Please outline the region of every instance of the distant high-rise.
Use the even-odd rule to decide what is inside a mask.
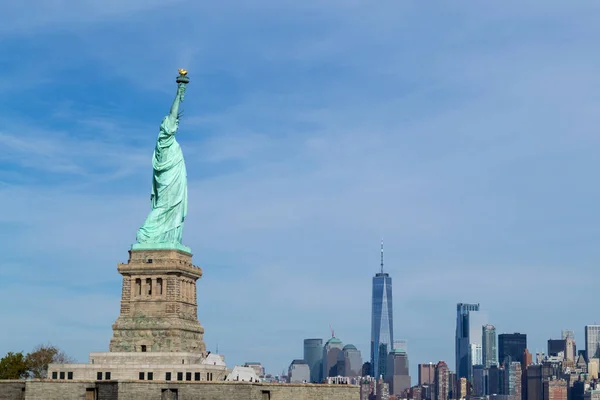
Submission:
[[[363,363],[361,353],[353,344],[349,344],[344,346],[342,352],[343,360],[343,364],[341,368],[338,364],[338,374],[342,376],[348,377],[352,377],[361,376]]]
[[[498,335],[498,361],[502,366],[509,357],[510,357],[509,363],[514,361],[522,364],[524,351],[527,347],[527,339],[526,334],[516,333],[509,334],[507,333]]]
[[[339,375],[338,370],[338,360],[343,357],[343,345],[342,341],[332,335],[332,337],[325,344],[323,348],[322,367],[322,379],[329,377],[335,377]]]
[[[406,353],[408,352],[407,345],[407,341],[403,339],[399,339],[401,340],[394,340],[393,346],[392,350],[398,350]]]
[[[553,357],[557,357],[562,351],[562,357],[566,359],[567,346],[566,348],[567,343],[567,339],[549,339],[547,342],[547,355]]]
[[[473,370],[472,395],[479,397],[483,396],[487,394],[487,374],[488,370],[482,365],[474,365]]]
[[[600,325],[586,325],[585,328],[585,354],[586,360],[588,363],[590,359],[595,358],[600,358]]]
[[[296,359],[298,360],[293,360],[288,369],[288,383],[305,383],[309,381],[310,377],[310,369],[308,365],[305,360],[300,360]]]
[[[565,358],[566,360],[574,362],[576,359],[576,344],[575,340],[571,337],[567,337],[565,340],[566,344],[565,343],[566,350],[565,354]]]
[[[563,330],[561,331],[562,339],[565,339],[570,338],[574,340],[575,339],[574,335],[574,331],[572,330]]]
[[[411,385],[411,379],[409,373],[409,363],[407,353],[401,350],[396,349],[391,351],[388,356],[388,360],[386,381],[390,387],[390,393],[398,395],[401,394],[405,390],[410,389]]]
[[[465,377],[468,381],[472,381],[472,367],[476,361],[481,365],[482,345],[482,326],[487,325],[487,319],[484,313],[480,311],[479,304],[457,303],[457,317],[455,343],[455,351],[456,373],[458,378]]]
[[[496,330],[494,326],[490,324],[482,326],[482,340],[483,364],[486,369],[493,365],[497,364],[497,353],[496,334]]]
[[[447,365],[444,361],[440,361],[436,366],[435,375],[435,400],[448,400],[449,384],[449,369]]]
[[[506,364],[504,371],[505,375],[504,384],[505,385],[503,393],[504,394],[512,397],[510,398],[516,400],[521,400],[522,396],[522,377],[521,362],[511,362],[510,364]]]
[[[527,367],[527,395],[525,398],[528,400],[543,400],[543,389],[542,364],[532,364]]]
[[[487,384],[487,394],[492,395],[498,395],[502,394],[500,383],[500,376],[503,372],[498,365],[491,365],[488,371]]]
[[[448,398],[451,399],[459,399],[459,397],[456,397],[457,393],[457,384],[458,382],[457,377],[455,372],[451,371],[449,371],[448,376]]]
[[[319,383],[323,380],[321,375],[322,371],[323,345],[323,339],[304,339],[304,360],[308,364],[310,371],[310,382],[315,383]]]
[[[532,355],[526,347],[523,353],[523,360],[521,364],[522,383],[522,387],[521,391],[522,399],[527,400],[528,392],[527,393],[528,387],[528,377],[527,373],[528,369],[528,366],[532,364],[533,360]]]
[[[372,286],[372,323],[371,346],[371,360],[372,376],[377,379],[381,376],[386,376],[387,356],[392,349],[393,341],[393,313],[392,290],[392,280],[388,273],[383,273],[383,242],[381,245],[381,267],[380,272],[373,277]]]
[[[435,364],[431,363],[426,364],[418,364],[418,379],[419,385],[433,385],[435,378]]]

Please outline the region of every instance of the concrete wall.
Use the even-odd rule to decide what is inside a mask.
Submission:
[[[4,380],[0,380],[0,400],[24,400],[25,381],[21,381],[17,380],[16,381]]]
[[[24,382],[6,381],[0,381],[0,400],[86,400],[86,390],[96,389],[96,400],[163,400],[162,394],[163,390],[177,390],[178,400],[236,400],[240,399],[249,400],[360,400],[360,391],[358,386],[342,385],[282,384],[254,383],[242,382],[174,382],[154,381],[150,382],[128,381],[97,382],[93,381],[66,381],[37,380]],[[25,398],[22,391],[23,384],[25,388]]]
[[[35,380],[37,381],[26,381],[25,400],[82,400],[86,399],[86,389],[90,388],[95,388],[95,382],[89,381],[56,381],[51,384],[47,381]]]

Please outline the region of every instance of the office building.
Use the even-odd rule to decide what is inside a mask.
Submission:
[[[524,351],[527,347],[527,339],[526,334],[516,333],[509,334],[507,333],[498,335],[498,361],[502,366],[505,362],[509,363],[515,361],[521,363],[523,362],[523,357]]]
[[[372,375],[377,379],[386,375],[387,357],[392,348],[393,343],[393,312],[392,289],[392,280],[388,273],[384,273],[383,242],[381,245],[381,257],[380,272],[376,274],[372,281],[372,318],[371,341],[371,361]]]
[[[547,353],[549,357],[559,357],[566,358],[566,343],[567,339],[549,339],[547,342]]]
[[[504,389],[503,394],[510,396],[514,400],[522,400],[522,371],[520,362],[511,362],[510,364],[506,364],[504,371],[505,376],[504,383]]]
[[[492,395],[498,395],[502,394],[500,384],[501,378],[500,380],[500,375],[504,371],[497,365],[493,365],[488,368],[487,385],[487,394]]]
[[[343,364],[338,366],[338,374],[342,376],[349,377],[354,377],[361,376],[362,372],[362,367],[363,363],[361,353],[353,344],[349,344],[344,346],[342,350],[342,354]]]
[[[473,378],[471,395],[479,397],[483,396],[487,394],[487,374],[488,370],[482,365],[473,365]]]
[[[448,376],[448,398],[451,399],[458,399],[455,397],[458,391],[458,390],[457,386],[458,382],[456,374],[452,371],[449,371]]]
[[[335,377],[339,375],[338,368],[338,362],[340,358],[343,358],[343,344],[341,340],[332,336],[326,343],[323,348],[322,365],[322,374],[321,372],[322,379],[329,377]]]
[[[586,325],[585,328],[585,354],[586,360],[588,363],[590,359],[595,358],[600,358],[600,325]]]
[[[497,354],[496,331],[494,325],[488,324],[482,327],[482,356],[483,360],[482,364],[487,368],[498,363]]]
[[[304,339],[304,359],[308,365],[310,370],[310,383],[319,383],[323,380],[321,375],[322,371],[323,345],[323,339],[313,338],[315,339]]]
[[[568,336],[565,340],[565,346],[566,350],[564,355],[565,359],[571,362],[575,362],[577,353],[576,350],[576,343],[574,339]]]
[[[543,400],[567,400],[567,385],[566,381],[562,379],[558,380],[547,380],[543,382]]]
[[[288,369],[288,383],[308,383],[310,380],[310,369],[308,364],[303,360],[295,359],[297,360],[293,360]]]
[[[527,367],[527,400],[544,400],[543,395],[543,387],[542,368],[542,364],[532,364]]]
[[[561,333],[562,339],[565,339],[570,338],[574,340],[575,339],[574,332],[573,330],[562,330]]]
[[[435,369],[436,365],[432,363],[426,364],[418,364],[418,385],[433,385],[435,378]]]
[[[440,361],[436,366],[435,377],[435,400],[448,400],[449,386],[449,369],[447,365],[444,361]]]
[[[407,345],[407,341],[403,339],[399,339],[401,340],[394,340],[393,349],[391,350],[398,350],[406,353],[408,352]]]
[[[409,373],[409,363],[407,353],[400,350],[392,350],[388,356],[388,364],[386,370],[387,375],[385,380],[389,385],[390,393],[398,395],[411,387],[411,381]]]
[[[487,325],[487,317],[480,309],[479,304],[457,303],[457,315],[455,345],[455,351],[456,373],[458,378],[465,377],[470,381],[472,380],[472,367],[475,362],[482,363],[482,326]]]

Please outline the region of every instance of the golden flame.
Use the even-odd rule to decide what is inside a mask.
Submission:
[[[178,70],[180,75],[183,76],[187,75],[188,71],[185,69],[180,69]]]

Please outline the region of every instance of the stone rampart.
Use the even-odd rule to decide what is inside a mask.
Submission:
[[[236,382],[203,382],[127,381],[76,381],[32,380],[30,381],[0,381],[0,400],[118,400],[225,400],[243,399],[248,400],[360,400],[359,386],[347,385],[305,384],[283,384]]]

